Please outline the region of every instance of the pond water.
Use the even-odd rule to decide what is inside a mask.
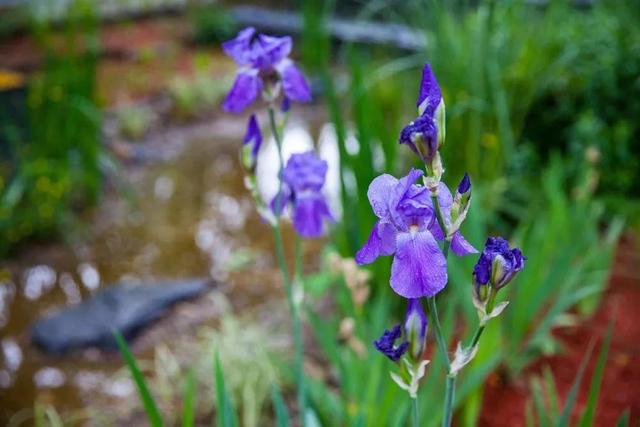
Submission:
[[[209,277],[220,283],[219,288],[237,309],[255,306],[270,298],[282,298],[271,248],[271,231],[255,212],[250,196],[243,186],[243,172],[238,160],[238,142],[244,130],[244,120],[222,118],[205,125],[194,125],[194,129],[170,131],[141,145],[142,150],[151,150],[165,160],[139,165],[123,166],[111,183],[120,189],[108,191],[99,207],[88,216],[86,230],[69,232],[68,243],[44,243],[31,245],[1,268],[0,293],[0,420],[6,419],[26,408],[31,408],[35,399],[53,404],[59,410],[79,409],[90,403],[96,393],[118,396],[133,393],[131,384],[111,380],[113,373],[123,367],[118,355],[92,350],[80,351],[60,357],[45,355],[31,345],[29,328],[35,319],[68,305],[77,304],[108,284],[123,281],[151,284],[162,279]],[[287,134],[292,145],[307,146],[313,139],[303,127]],[[152,339],[148,345],[133,345],[138,357],[152,353],[154,343]],[[200,323],[215,322],[215,313],[208,312],[200,319]],[[271,157],[275,152],[267,145],[261,156]],[[276,174],[273,169],[261,173]]]

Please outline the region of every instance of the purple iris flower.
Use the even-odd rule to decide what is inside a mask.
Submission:
[[[524,266],[525,258],[519,248],[510,248],[508,241],[500,237],[489,237],[486,242],[484,249],[478,261],[474,267],[473,272],[474,279],[476,286],[476,292],[481,287],[490,283],[495,289],[499,289],[507,285]]]
[[[409,299],[408,301],[404,324],[404,328],[405,334],[409,343],[409,352],[414,360],[421,360],[424,349],[426,337],[428,320],[419,299]]]
[[[251,26],[239,32],[235,38],[222,44],[223,50],[240,66],[233,86],[222,104],[224,111],[235,113],[240,112],[257,99],[265,84],[280,82],[285,95],[288,99],[299,102],[307,102],[311,100],[311,94],[308,83],[302,73],[289,57],[292,47],[291,36],[275,37],[262,34],[256,34],[256,30]]]
[[[262,136],[255,114],[252,114],[249,119],[246,133],[243,139],[242,157],[242,161],[245,168],[250,171],[254,171],[257,163],[257,157],[262,141]]]
[[[311,238],[320,237],[324,232],[324,224],[325,220],[333,222],[334,218],[330,211],[324,196],[321,191],[324,184],[328,167],[327,162],[318,158],[313,150],[307,152],[294,154],[290,157],[283,172],[283,187],[281,191],[271,202],[271,207],[278,216],[288,203],[293,204],[293,223],[296,230],[301,236]]]
[[[423,186],[415,184],[416,180],[424,174],[421,170],[412,169],[407,176],[399,179],[387,174],[380,175],[373,180],[368,189],[368,197],[375,215],[379,218],[373,228],[368,240],[356,254],[355,259],[358,264],[369,264],[382,255],[387,256],[395,254],[392,265],[390,284],[395,292],[406,298],[430,297],[442,290],[447,282],[447,267],[446,260],[435,239],[442,240],[446,237],[437,222],[429,191]],[[453,198],[445,184],[439,183],[438,199],[445,221],[450,221]],[[477,252],[458,231],[451,237],[451,250],[459,256]]]
[[[373,343],[376,349],[382,353],[394,362],[398,361],[407,350],[409,346],[409,342],[405,341],[396,347],[395,342],[402,336],[401,327],[398,323],[390,330],[385,330],[381,337]]]
[[[417,104],[419,117],[407,125],[401,132],[399,143],[408,145],[425,163],[430,163],[438,149],[444,143],[444,104],[440,88],[430,65],[427,62],[424,66]]]

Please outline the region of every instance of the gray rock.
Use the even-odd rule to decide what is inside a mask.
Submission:
[[[109,350],[117,348],[113,333],[114,329],[118,331],[127,339],[132,339],[146,326],[160,317],[167,308],[177,302],[193,298],[204,293],[212,288],[212,283],[205,280],[188,280],[157,283],[153,285],[141,285],[117,284],[106,287],[90,299],[80,304],[66,308],[45,318],[39,320],[32,326],[32,341],[45,352],[55,354],[62,354],[74,349],[93,347]]]

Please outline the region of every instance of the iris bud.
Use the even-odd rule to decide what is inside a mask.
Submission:
[[[408,353],[415,362],[421,360],[425,345],[426,340],[427,324],[428,322],[419,299],[409,299],[408,302],[404,325],[406,340],[409,344]]]

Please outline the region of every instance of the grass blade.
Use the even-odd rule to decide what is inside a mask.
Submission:
[[[289,416],[288,411],[284,403],[283,398],[279,389],[277,386],[273,385],[271,395],[275,414],[278,427],[290,427]]]
[[[585,371],[592,354],[594,346],[594,342],[592,341],[589,346],[584,358],[581,363],[580,367],[568,394],[561,416],[556,425],[559,427],[568,427],[571,411],[576,402],[577,397],[581,382]]]
[[[193,369],[188,371],[185,387],[184,398],[183,403],[182,426],[185,427],[194,427],[195,405],[195,382]]]
[[[547,366],[544,371],[543,376],[544,374],[545,389],[547,396],[549,406],[549,410],[551,418],[554,419],[558,417],[559,407],[558,400],[557,389],[553,375],[551,369]]]
[[[592,379],[587,404],[585,410],[581,418],[580,423],[580,427],[589,427],[593,425],[594,417],[598,401],[599,392],[610,345],[612,337],[613,325],[613,318],[610,323],[599,353]]]
[[[217,425],[220,427],[236,427],[238,423],[236,418],[231,400],[225,386],[223,370],[219,358],[219,356],[216,352],[215,361],[215,383],[217,404]]]
[[[152,427],[159,427],[163,426],[162,418],[155,401],[149,390],[145,380],[141,372],[138,367],[136,362],[128,347],[127,343],[119,332],[114,331],[115,338],[120,351],[126,363],[135,382],[149,422]]]
[[[627,408],[622,414],[616,424],[616,427],[628,427],[629,425],[630,412]]]
[[[531,387],[533,398],[533,402],[538,421],[540,427],[549,427],[549,418],[542,394],[542,387],[540,382],[538,378],[533,378],[531,383]]]

